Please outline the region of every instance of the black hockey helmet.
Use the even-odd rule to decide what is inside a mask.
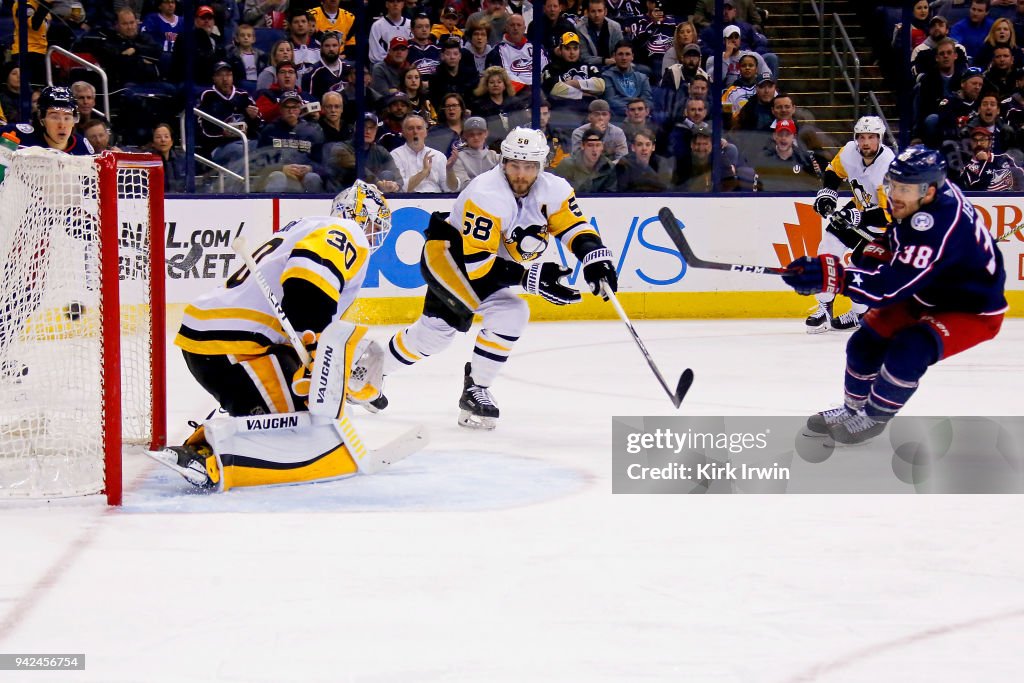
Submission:
[[[941,189],[947,176],[947,163],[940,153],[922,145],[912,145],[903,150],[892,162],[886,175],[886,181],[911,184],[934,185]]]
[[[51,109],[73,113],[77,123],[78,117],[78,111],[76,102],[70,88],[62,86],[48,86],[42,89],[38,102],[39,119],[42,120]]]

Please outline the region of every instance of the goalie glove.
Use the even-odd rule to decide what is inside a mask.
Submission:
[[[598,295],[607,300],[601,290],[602,283],[606,283],[611,292],[617,292],[617,275],[613,264],[611,260],[612,254],[610,250],[604,247],[600,247],[587,253],[582,260],[584,278],[590,287],[593,294]]]
[[[300,337],[310,357],[310,364],[307,366],[302,366],[297,369],[293,375],[291,385],[292,391],[297,397],[304,398],[309,395],[312,370],[316,355],[317,344],[319,339],[319,335],[310,330],[301,333]]]
[[[838,192],[834,190],[826,187],[819,190],[816,195],[813,206],[814,210],[822,217],[827,218],[831,213],[835,211],[838,203]]]
[[[794,289],[798,294],[807,295],[822,292],[826,293],[841,294],[845,286],[845,270],[839,258],[830,254],[822,254],[815,258],[809,257],[802,257],[789,264],[782,276],[783,281]]]
[[[523,275],[522,286],[527,293],[539,295],[551,303],[558,305],[564,305],[580,302],[582,297],[578,291],[561,283],[561,279],[569,275],[572,271],[552,262],[545,262],[532,264]]]

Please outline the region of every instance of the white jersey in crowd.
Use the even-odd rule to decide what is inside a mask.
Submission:
[[[863,158],[855,141],[849,141],[841,149],[828,166],[836,175],[845,180],[853,187],[862,190],[869,206],[878,206],[888,209],[888,201],[883,188],[885,174],[896,155],[885,145],[880,146],[879,152],[872,163],[866,166]],[[855,192],[854,197],[858,210],[866,209]]]
[[[382,16],[373,23],[370,30],[368,45],[368,56],[371,63],[376,64],[383,61],[389,49],[390,41],[396,37],[402,37],[412,41],[411,22],[407,17],[402,17],[398,23],[394,23],[386,16]]]
[[[582,233],[597,234],[579,208],[573,189],[566,180],[547,172],[541,172],[527,195],[517,200],[507,181],[503,168],[500,164],[473,179],[457,198],[450,214],[449,222],[463,232],[463,249],[469,278],[475,280],[487,274],[497,257],[522,264],[540,257],[547,247],[549,235],[561,239],[564,245],[571,248],[572,240]]]
[[[370,249],[366,236],[358,224],[348,219],[326,216],[316,216],[293,221],[253,253],[260,271],[280,302],[283,297],[283,284],[287,279],[298,278],[320,289],[336,304],[336,310],[329,312],[334,320],[338,320],[355,299],[365,278]],[[193,353],[209,355],[253,355],[264,353],[270,345],[289,343],[273,310],[248,270],[243,268],[228,278],[225,284],[200,297],[185,309],[182,326],[175,341],[178,346]],[[284,302],[292,306],[315,302]]]

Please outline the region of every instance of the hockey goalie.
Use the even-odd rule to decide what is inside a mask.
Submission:
[[[217,400],[226,417],[210,417],[180,446],[149,453],[152,458],[177,471],[197,487],[224,491],[237,487],[314,481],[371,473],[425,445],[425,436],[414,428],[382,451],[368,452],[345,412],[346,401],[376,411],[382,404],[382,349],[364,338],[367,328],[340,319],[357,297],[370,255],[384,242],[391,225],[391,212],[384,197],[374,186],[358,181],[335,198],[330,216],[312,216],[292,222],[252,253],[258,273],[243,267],[219,287],[187,306],[175,344],[182,349],[186,365],[198,383]],[[289,327],[300,338],[304,353],[290,343]],[[359,372],[353,374],[352,365],[359,358]]]

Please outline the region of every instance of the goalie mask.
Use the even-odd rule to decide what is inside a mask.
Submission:
[[[391,226],[391,211],[384,196],[377,187],[357,179],[352,186],[338,194],[333,200],[331,215],[352,220],[359,224],[367,238],[372,253],[384,243]]]

